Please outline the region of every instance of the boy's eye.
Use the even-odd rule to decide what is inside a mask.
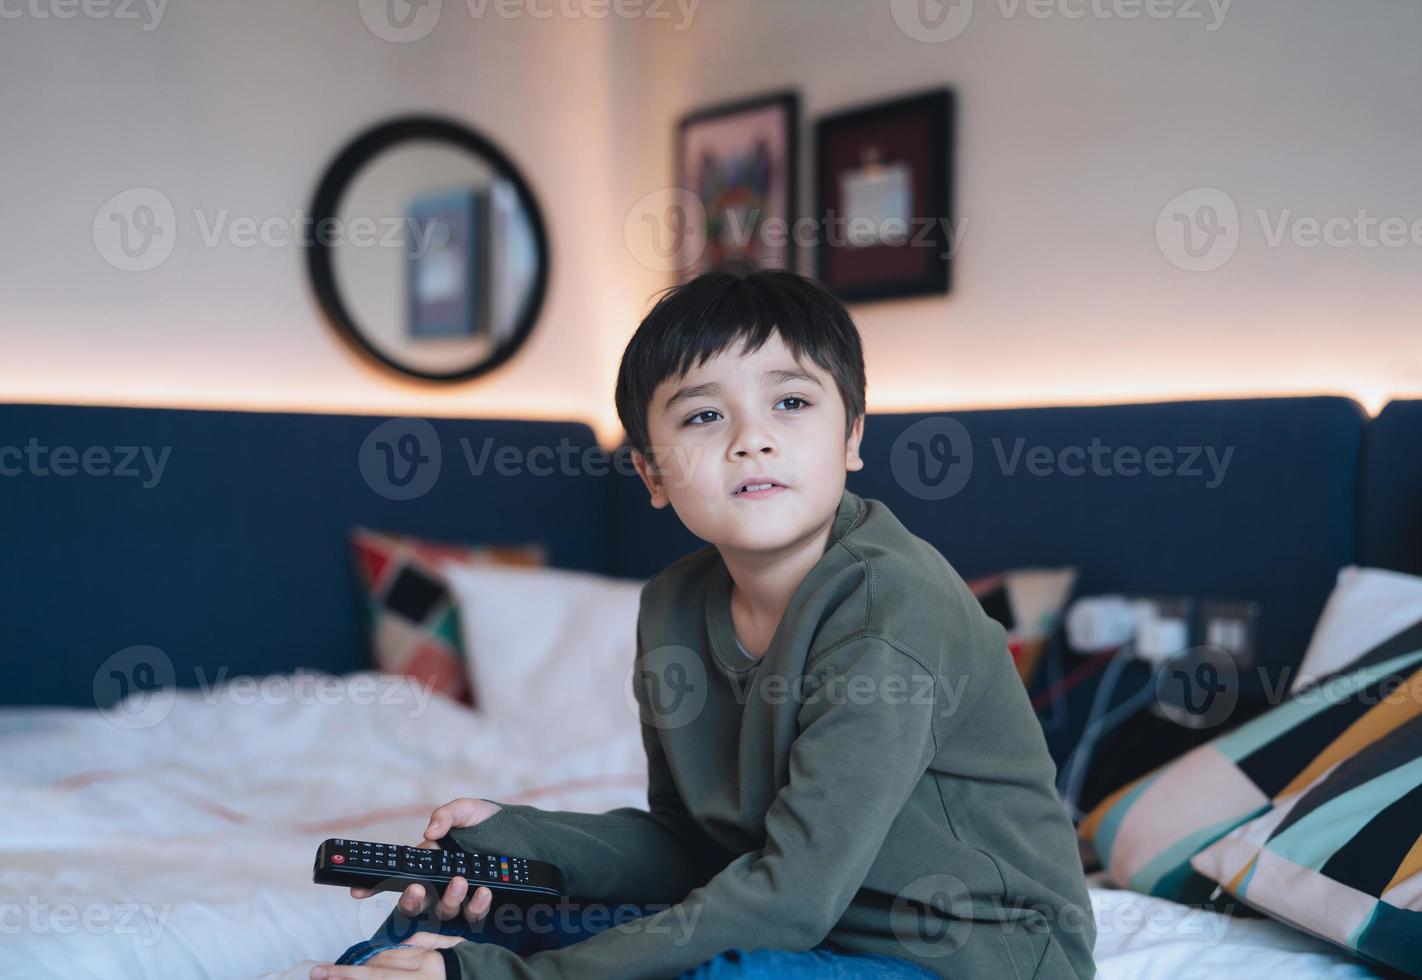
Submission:
[[[683,423],[684,426],[700,426],[710,423],[700,420],[709,415],[719,417],[720,413],[709,409],[692,416]],[[788,411],[797,412],[810,405],[807,400],[798,396],[786,396],[779,401],[777,405],[789,402],[799,404],[788,407]]]

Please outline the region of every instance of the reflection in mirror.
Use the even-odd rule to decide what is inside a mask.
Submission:
[[[525,185],[500,153],[466,130],[458,129],[461,141],[452,141],[443,129],[414,128],[411,120],[402,129],[382,128],[390,137],[376,143],[377,130],[358,141],[333,166],[314,209],[317,222],[328,216],[333,233],[312,259],[318,294],[323,294],[323,279],[329,278],[330,294],[322,300],[342,328],[370,353],[399,370],[427,378],[456,379],[482,373],[509,356],[530,329],[546,280],[546,256],[541,223]]]

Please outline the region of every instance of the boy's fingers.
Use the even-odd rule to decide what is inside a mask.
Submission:
[[[482,811],[482,801],[468,798],[460,798],[437,807],[432,813],[424,835],[427,840],[436,841],[446,835],[452,827],[470,826]]]
[[[447,935],[424,931],[417,931],[403,941],[413,946],[419,947],[423,950],[450,947],[456,945],[464,940],[462,936],[454,935]]]
[[[362,899],[368,897],[371,893],[368,889],[360,887],[351,887],[349,890],[353,898]]]
[[[442,920],[448,920],[458,915],[468,891],[468,884],[466,879],[456,875],[444,890],[436,909],[438,917]]]
[[[408,969],[377,965],[332,965],[314,966],[309,975],[313,980],[384,980],[388,978],[409,977],[412,971]]]
[[[443,837],[452,828],[457,815],[451,811],[455,803],[448,803],[436,808],[431,815],[423,836],[427,841],[435,841]]]
[[[405,888],[397,904],[402,912],[409,918],[415,918],[423,912],[425,905],[425,890],[423,885],[416,883]]]
[[[393,966],[397,968],[411,968],[408,964],[400,962],[415,959],[423,959],[429,951],[427,947],[413,945],[391,948],[383,951],[369,961],[372,965],[381,966]]]
[[[471,923],[478,923],[487,915],[492,901],[492,893],[490,889],[484,886],[480,886],[476,890],[473,898],[465,909],[465,918]]]

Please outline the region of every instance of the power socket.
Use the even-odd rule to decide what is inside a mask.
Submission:
[[[1199,602],[1194,634],[1195,644],[1173,658],[1157,680],[1156,697],[1151,706],[1152,713],[1187,728],[1204,729],[1220,724],[1230,716],[1238,700],[1240,673],[1254,664],[1259,604],[1248,600],[1206,599]]]
[[[1201,602],[1199,616],[1199,634],[1204,645],[1217,647],[1230,655],[1238,668],[1252,668],[1255,662],[1258,618],[1260,614],[1260,603],[1244,600],[1207,599]]]
[[[1151,663],[1160,663],[1188,648],[1190,644],[1190,625],[1193,609],[1192,599],[1180,596],[1129,596],[1136,623],[1134,650],[1136,657]]]

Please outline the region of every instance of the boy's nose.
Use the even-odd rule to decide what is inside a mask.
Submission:
[[[734,445],[733,454],[738,457],[750,456],[760,454],[773,454],[777,448],[773,439],[766,435],[756,433],[737,440]]]

